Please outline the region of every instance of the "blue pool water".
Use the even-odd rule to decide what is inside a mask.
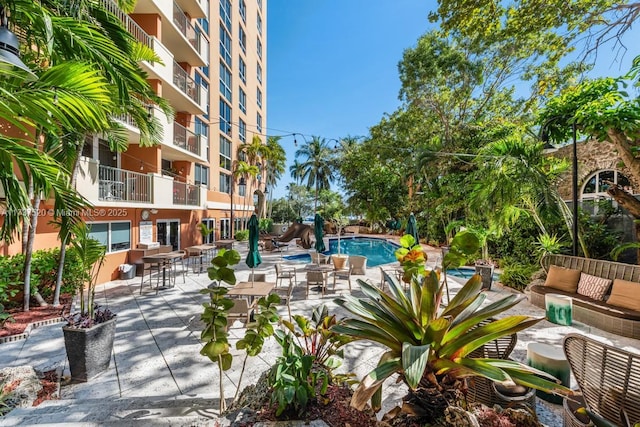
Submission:
[[[360,237],[340,238],[340,250],[341,254],[352,255],[361,255],[367,257],[367,266],[372,267],[397,261],[395,257],[394,253],[400,246],[383,239]],[[285,256],[284,258],[289,260],[309,263],[311,259],[309,254],[301,254],[299,255]],[[327,255],[338,253],[338,238],[329,240],[329,250],[323,253]]]
[[[454,269],[447,269],[447,275],[459,278],[470,279],[475,273],[475,268],[471,267],[462,267]],[[493,275],[493,281],[498,283],[500,275],[494,272]]]

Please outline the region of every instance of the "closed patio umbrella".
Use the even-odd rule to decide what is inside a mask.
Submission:
[[[416,244],[419,243],[419,240],[417,223],[416,219],[413,213],[411,213],[408,220],[406,229],[405,234],[409,234],[413,236],[415,240]]]
[[[324,229],[324,221],[320,214],[316,214],[314,220],[314,233],[316,241],[315,244],[315,248],[317,252],[324,252],[326,249],[323,241]]]
[[[248,243],[249,249],[248,254],[246,258],[246,265],[252,269],[252,284],[253,282],[254,273],[254,268],[260,265],[262,261],[258,248],[259,232],[259,223],[256,214],[253,214],[250,219],[248,223],[249,237]]]

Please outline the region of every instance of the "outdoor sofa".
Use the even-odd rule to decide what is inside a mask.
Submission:
[[[549,293],[558,294],[572,297],[572,314],[573,320],[622,336],[640,339],[640,266],[615,262],[562,255],[548,255],[543,258],[542,263],[548,273],[544,285],[536,284],[529,287],[531,303],[545,309],[545,295]]]

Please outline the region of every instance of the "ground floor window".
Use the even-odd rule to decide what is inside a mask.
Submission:
[[[203,238],[203,244],[207,244],[214,243],[215,241],[215,219],[203,219],[202,222],[207,228],[211,230],[211,232]]]
[[[158,220],[156,224],[157,230],[157,239],[160,245],[168,245],[172,246],[172,250],[176,251],[180,249],[180,224],[179,220]]]
[[[223,239],[230,239],[230,219],[228,218],[224,218],[220,220],[220,238]]]
[[[97,240],[106,247],[107,253],[128,250],[131,248],[131,223],[128,221],[124,222],[102,222],[88,223],[90,237]]]

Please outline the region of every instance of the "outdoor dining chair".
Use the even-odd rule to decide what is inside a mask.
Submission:
[[[257,300],[255,300],[251,303],[245,298],[231,298],[234,304],[229,310],[227,317],[227,328],[234,324],[235,319],[245,323],[249,323],[256,307]]]
[[[282,280],[288,279],[290,283],[293,281],[297,282],[296,268],[290,267],[285,267],[281,264],[275,264],[276,276],[276,288],[282,286]]]
[[[315,286],[320,286],[323,297],[324,296],[326,284],[325,276],[325,272],[321,271],[306,271],[306,280],[307,284],[306,289],[306,297],[309,298],[309,291],[310,287]]]
[[[366,269],[367,259],[365,256],[357,255],[349,255],[349,263],[353,268],[352,274],[357,275],[366,275]]]
[[[349,291],[353,290],[352,289],[351,284],[351,277],[354,268],[353,265],[349,265],[346,269],[338,270],[334,270],[333,275],[333,288],[335,291],[336,284],[337,279],[344,280],[348,281]]]

